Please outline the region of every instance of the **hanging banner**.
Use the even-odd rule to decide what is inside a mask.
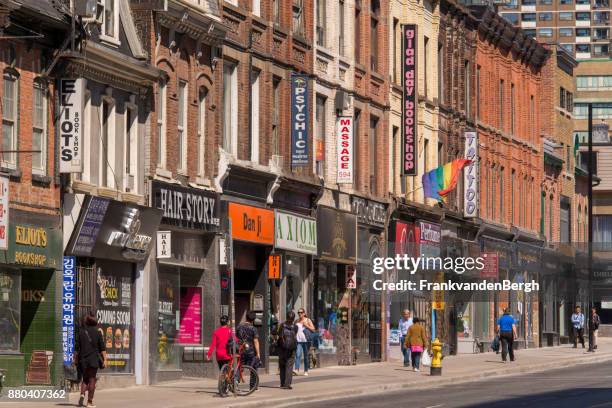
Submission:
[[[159,259],[172,258],[171,249],[171,231],[157,231],[157,258]]]
[[[82,128],[82,117],[84,98],[84,78],[77,78],[75,79],[60,79],[59,102],[58,128],[60,132],[60,147],[59,151],[60,173],[81,173],[83,166],[81,150],[82,140],[81,130]]]
[[[465,167],[464,172],[464,217],[474,218],[478,216],[479,177],[478,172],[478,139],[477,132],[471,131],[465,133],[465,151],[464,158],[471,160],[470,164]]]
[[[292,147],[291,167],[308,166],[308,115],[309,109],[308,100],[308,78],[306,75],[292,74],[291,81],[291,112],[292,128],[291,133]]]
[[[75,300],[76,278],[76,270],[75,265],[76,261],[76,257],[70,256],[65,256],[63,262],[63,274],[62,297],[62,333],[63,359],[64,365],[69,366],[73,363],[74,345],[75,332],[74,331],[74,314]]]
[[[338,159],[337,184],[353,184],[353,118],[346,116],[339,116],[337,123],[337,145]]]
[[[417,175],[417,153],[418,149],[417,126],[417,26],[413,24],[406,24],[402,26],[403,61],[403,89],[402,112],[403,139],[402,142],[402,174],[412,176]]]
[[[270,254],[268,258],[268,279],[273,280],[281,280],[281,258],[280,254]]]
[[[357,273],[355,265],[346,265],[346,288],[349,289],[356,289],[357,287]]]
[[[0,177],[0,249],[7,250],[8,248],[8,243],[9,211],[9,177]]]

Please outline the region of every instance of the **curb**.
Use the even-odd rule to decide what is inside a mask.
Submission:
[[[232,403],[224,405],[229,408],[260,408],[261,406],[282,408],[301,403],[307,403],[320,402],[360,396],[367,396],[407,389],[428,389],[450,384],[459,384],[473,382],[485,378],[508,376],[546,371],[559,368],[588,364],[598,362],[612,361],[612,353],[602,356],[590,356],[579,359],[556,361],[548,363],[527,365],[516,368],[493,369],[474,374],[438,378],[434,380],[423,382],[407,382],[373,385],[358,389],[351,389],[350,394],[346,391],[334,391],[316,395],[274,398]]]

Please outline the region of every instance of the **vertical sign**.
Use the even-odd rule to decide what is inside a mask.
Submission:
[[[353,117],[339,116],[337,124],[337,141],[338,161],[337,184],[349,184],[353,183]]]
[[[78,78],[76,79],[61,79],[59,100],[60,106],[59,118],[60,144],[59,154],[60,166],[60,173],[78,173],[82,172],[82,155],[81,150],[82,138],[81,134],[82,124],[84,78]]]
[[[498,279],[499,275],[499,263],[498,254],[495,252],[485,252],[481,254],[484,261],[484,268],[480,272],[480,277],[484,279],[489,278],[494,279]]]
[[[157,259],[171,258],[171,231],[157,231]]]
[[[346,288],[349,289],[356,289],[357,287],[357,283],[356,281],[357,277],[357,273],[355,265],[346,265]]]
[[[442,290],[434,290],[432,296],[432,310],[444,310],[445,306],[444,291]],[[440,283],[444,282],[444,272],[437,272],[436,275],[435,282]]]
[[[9,219],[9,177],[0,177],[0,249],[7,250],[8,248],[8,241]]]
[[[292,167],[304,166],[308,165],[308,114],[309,110],[308,99],[308,78],[306,75],[292,74],[291,81],[291,113],[292,123],[291,138],[292,142],[291,155],[292,153],[291,162]]]
[[[465,133],[465,158],[471,160],[471,162],[464,170],[464,216],[467,217],[473,218],[478,216],[478,195],[479,191],[478,168],[478,139],[477,132],[469,131]]]
[[[268,261],[268,279],[272,280],[276,280],[281,279],[281,256],[278,254],[270,254]]]
[[[75,288],[76,284],[75,267],[76,258],[71,256],[64,256],[63,263],[62,313],[62,331],[63,359],[64,365],[71,365],[73,361],[74,347],[74,326]]]
[[[417,131],[417,26],[413,24],[406,24],[402,26],[403,62],[403,89],[402,112],[403,139],[402,142],[402,174],[412,176],[417,175],[417,148],[418,144]]]

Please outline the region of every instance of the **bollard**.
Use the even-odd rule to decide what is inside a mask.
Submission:
[[[442,368],[441,364],[442,356],[442,344],[437,337],[431,345],[432,353],[432,361],[430,369],[430,376],[440,376],[442,373]]]

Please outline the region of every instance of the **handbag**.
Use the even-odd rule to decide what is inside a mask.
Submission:
[[[105,367],[104,363],[104,359],[101,354],[100,352],[96,351],[98,359],[98,364],[100,369],[104,369]],[[88,338],[88,340],[93,349],[95,350],[96,348],[93,343],[88,331],[86,327],[84,330]]]
[[[423,346],[419,345],[411,345],[410,347],[412,352],[423,352]]]
[[[431,366],[431,358],[428,352],[424,352],[421,359],[421,364],[424,366]]]
[[[491,349],[496,352],[498,352],[500,347],[500,340],[498,336],[497,337],[496,335],[491,344]]]
[[[69,365],[64,365],[64,371],[65,379],[72,382],[78,382],[79,378],[78,371],[76,366],[74,363]]]

